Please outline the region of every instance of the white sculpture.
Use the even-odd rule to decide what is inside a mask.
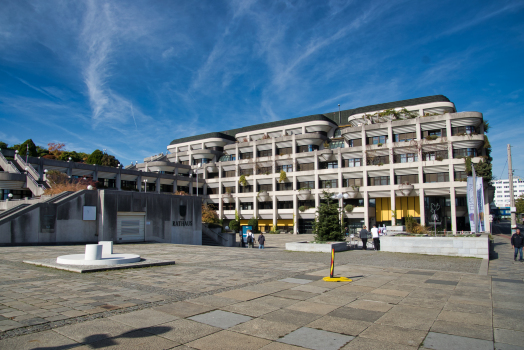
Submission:
[[[137,262],[141,260],[140,256],[135,254],[113,254],[113,241],[101,241],[97,244],[87,244],[85,248],[85,254],[64,255],[57,258],[57,264],[74,265],[116,265]]]

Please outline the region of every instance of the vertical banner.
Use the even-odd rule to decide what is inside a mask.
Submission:
[[[484,199],[483,182],[483,178],[481,177],[477,177],[476,180],[476,191],[477,199],[478,227],[478,232],[485,232],[484,209]]]
[[[475,201],[474,203],[475,197],[475,192],[473,188],[473,179],[471,176],[467,176],[467,199],[468,213],[468,217],[470,225],[470,230],[474,233],[478,231],[476,231],[475,222]],[[454,204],[453,202],[452,205]]]
[[[467,181],[467,196],[468,216],[472,233],[485,232],[484,213],[484,200],[483,181],[483,177],[476,177],[475,181],[476,189],[473,189],[473,178],[468,176]],[[475,220],[475,212],[476,212],[478,216]],[[476,211],[475,208],[475,202],[477,206]],[[478,224],[475,228],[475,222]]]

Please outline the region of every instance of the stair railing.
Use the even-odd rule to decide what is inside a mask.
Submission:
[[[40,175],[34,168],[31,164],[25,162],[21,156],[17,153],[15,153],[15,159],[20,166],[24,169],[27,169],[28,173],[30,173],[33,177],[35,179],[40,179]]]
[[[11,162],[7,160],[1,152],[0,153],[0,166],[9,172],[12,173],[16,173],[20,174],[20,173],[16,166]],[[9,167],[12,170],[10,171],[9,171]]]

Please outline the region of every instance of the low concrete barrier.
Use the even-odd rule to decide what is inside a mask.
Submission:
[[[382,236],[380,239],[382,251],[434,255],[458,256],[463,257],[472,257],[485,259],[489,259],[489,240],[488,236],[474,237],[416,237]]]
[[[348,249],[346,242],[331,242],[322,244],[314,243],[309,243],[305,241],[301,242],[296,242],[286,243],[286,250],[294,251],[317,252],[331,252],[332,248],[334,248],[336,252],[340,251],[344,251]]]

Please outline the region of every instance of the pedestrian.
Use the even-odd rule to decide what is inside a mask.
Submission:
[[[349,229],[346,225],[345,230],[345,236],[348,237],[349,235]]]
[[[382,232],[385,237],[387,235],[387,231],[386,227],[384,227]]]
[[[514,249],[514,262],[515,260],[516,262],[518,253],[520,252],[520,260],[518,261],[524,261],[523,256],[524,236],[524,235],[520,233],[520,229],[517,229],[515,235],[514,233],[511,237],[511,244]]]
[[[240,247],[245,247],[245,243],[243,239],[243,234],[241,230],[239,233],[240,242],[238,243],[240,243]]]
[[[380,251],[380,241],[378,228],[377,228],[375,224],[371,230],[374,246],[376,251]]]
[[[363,250],[367,250],[367,242],[369,233],[366,228],[366,226],[363,226],[363,228],[359,233],[359,237],[361,238],[363,246]]]
[[[254,248],[254,238],[253,234],[251,230],[247,230],[247,239],[248,247]]]
[[[259,248],[260,249],[264,249],[265,237],[262,232],[261,232],[258,238]]]

